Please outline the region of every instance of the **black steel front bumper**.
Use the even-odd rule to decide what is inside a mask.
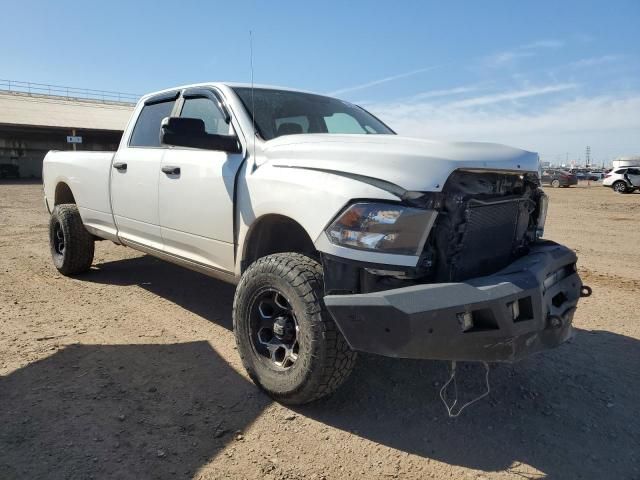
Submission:
[[[452,360],[512,362],[538,351],[558,346],[572,336],[572,320],[583,286],[575,268],[576,254],[567,248],[552,242],[543,242],[532,248],[530,253],[495,274],[458,283],[425,284],[366,294],[342,295],[329,295],[323,300],[352,349],[392,357]]]

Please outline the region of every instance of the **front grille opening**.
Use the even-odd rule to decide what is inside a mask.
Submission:
[[[535,232],[535,222],[534,215],[538,193],[538,186],[525,175],[506,173],[456,171],[449,177],[442,191],[438,218],[430,236],[428,253],[433,260],[434,268],[430,281],[452,281],[457,282],[492,274],[506,267],[517,258],[525,254]]]
[[[466,212],[466,230],[460,246],[461,250],[456,259],[454,270],[454,279],[458,280],[490,273],[507,265],[511,259],[518,216],[518,201],[485,205],[474,205],[469,207]]]

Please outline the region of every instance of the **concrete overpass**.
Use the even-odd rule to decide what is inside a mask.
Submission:
[[[136,95],[22,82],[12,82],[0,80],[0,164],[11,164],[18,165],[21,177],[40,178],[42,169],[42,161],[48,150],[113,150],[117,149],[120,138],[135,105]],[[76,137],[74,141],[79,141],[81,136],[81,143],[68,143],[68,136]]]

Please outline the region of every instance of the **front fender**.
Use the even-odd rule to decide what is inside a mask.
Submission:
[[[279,168],[266,164],[239,179],[237,190],[236,224],[238,228],[238,251],[243,252],[247,233],[256,220],[265,215],[276,214],[290,218],[302,226],[321,252],[324,247],[322,241],[324,228],[347,204],[356,199],[399,200],[396,195],[375,186],[352,179],[324,172],[292,168]],[[242,255],[236,255],[236,274],[240,275]]]

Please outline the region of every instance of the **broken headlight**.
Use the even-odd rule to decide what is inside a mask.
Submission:
[[[536,226],[536,240],[542,238],[544,233],[544,229],[547,215],[548,205],[548,199],[547,195],[540,191],[540,196],[538,200],[538,214]]]
[[[330,241],[334,244],[359,249],[376,251],[386,253],[409,255],[420,255],[428,234],[436,215],[436,211],[409,207],[401,205],[380,203],[367,203],[363,202],[353,204],[340,214],[334,222],[327,228],[326,233]]]

